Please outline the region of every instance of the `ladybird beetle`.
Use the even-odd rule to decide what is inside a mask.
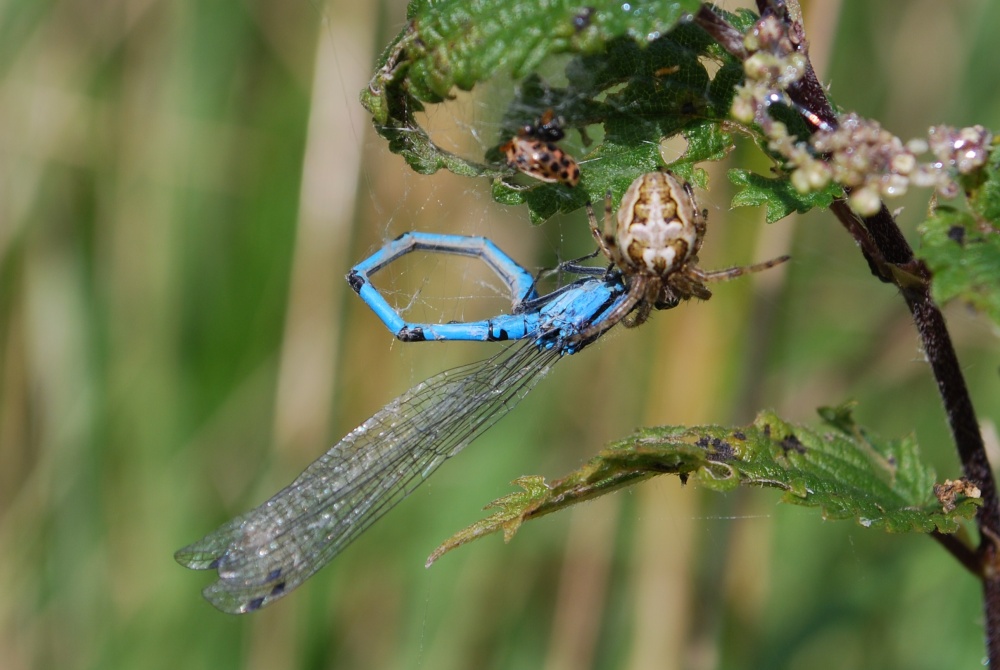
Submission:
[[[526,125],[519,130],[516,136],[498,148],[504,153],[508,165],[534,178],[547,183],[562,183],[572,187],[578,185],[580,178],[580,170],[575,160],[554,143],[564,137],[564,133],[558,120],[554,118],[553,112],[549,108],[536,124]]]

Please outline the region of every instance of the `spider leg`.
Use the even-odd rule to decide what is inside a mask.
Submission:
[[[628,293],[623,301],[610,312],[598,321],[585,328],[575,335],[573,339],[579,342],[589,343],[601,336],[622,320],[646,298],[649,277],[642,275],[634,275]]]
[[[762,271],[778,265],[790,259],[789,255],[784,255],[779,257],[766,261],[746,266],[740,266],[711,271],[706,271],[696,267],[691,267],[690,270],[691,275],[702,281],[726,281],[743,275]]]
[[[708,300],[712,295],[711,291],[706,287],[700,275],[703,271],[695,266],[689,266],[684,271],[672,274],[667,280],[667,287],[672,290],[670,296],[665,296],[664,304],[671,307],[675,306],[681,300],[696,298],[702,300]]]
[[[564,272],[570,274],[582,276],[601,276],[607,274],[608,268],[604,266],[583,265],[580,261],[593,258],[602,252],[600,249],[595,249],[592,253],[582,258],[571,261],[564,261],[557,267],[558,272]]]
[[[603,234],[598,227],[596,216],[593,209],[592,205],[589,201],[586,206],[588,215],[588,219],[591,232],[601,251],[609,260],[617,265],[616,260],[617,256],[614,237],[607,238],[607,218],[605,221],[605,231]]]
[[[626,328],[633,328],[641,325],[647,321],[651,312],[653,307],[651,303],[646,300],[642,300],[638,305],[634,311],[622,319],[621,322]]]
[[[627,273],[631,266],[626,260],[618,246],[616,236],[616,223],[612,211],[613,206],[611,189],[605,194],[604,232],[599,231],[596,217],[593,212],[592,206],[588,202],[588,217],[592,234],[597,241],[602,251],[608,258],[614,266]]]
[[[612,192],[609,188],[605,194],[604,228],[604,238],[607,240],[615,240],[615,223],[613,219],[613,196]]]
[[[694,213],[694,219],[693,223],[696,231],[696,236],[693,250],[691,251],[690,256],[697,256],[702,246],[707,229],[707,220],[708,212],[707,208],[699,211],[695,206]],[[683,184],[684,191],[692,203],[697,203],[693,189],[690,183],[685,181]]]
[[[635,309],[621,320],[623,325],[628,328],[638,327],[647,321],[654,308],[658,310],[663,309],[670,309],[679,305],[678,290],[668,282],[659,277],[644,275],[645,279],[645,296],[639,302]]]
[[[697,256],[703,244],[707,230],[707,220],[708,210],[706,209],[696,213],[697,218],[694,223],[696,234],[695,242],[692,256]]]
[[[602,252],[599,248],[595,250],[581,257],[569,260],[559,262],[557,266],[549,268],[543,268],[536,273],[534,279],[534,286],[537,290],[537,285],[544,279],[556,275],[560,275],[564,273],[585,276],[598,276],[606,273],[606,268],[602,267],[586,265],[582,262],[595,258]]]

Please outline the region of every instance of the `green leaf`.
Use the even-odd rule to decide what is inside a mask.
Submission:
[[[700,188],[704,189],[708,188],[706,171],[694,167],[697,163],[705,161],[718,161],[725,157],[734,146],[732,136],[727,132],[716,122],[705,121],[699,124],[693,125],[684,130],[683,135],[687,142],[687,148],[682,157],[669,165],[670,170],[693,183]]]
[[[668,167],[704,186],[704,174],[694,168],[695,162],[723,157],[732,140],[719,124],[727,117],[734,84],[742,79],[742,68],[693,23],[680,21],[684,14],[696,11],[701,2],[653,0],[624,10],[621,2],[591,3],[588,7],[566,2],[545,3],[447,0],[433,3],[410,3],[410,23],[386,50],[361,100],[373,115],[377,130],[416,171],[426,174],[444,168],[463,175],[492,177],[494,198],[506,205],[528,204],[533,221],[540,222],[558,212],[574,211],[589,201],[600,202],[608,190],[619,199],[633,179],[643,173]],[[503,116],[495,142],[482,159],[458,156],[438,148],[417,122],[415,113],[448,98],[456,90],[466,90],[505,75],[519,82]],[[497,147],[551,108],[569,134],[561,145],[581,163],[582,181],[577,188],[538,182],[507,167]],[[661,140],[683,132],[689,143],[688,152],[672,166],[665,166],[660,153]],[[568,53],[559,86],[552,86],[535,71],[546,59]],[[720,65],[714,81],[705,68],[705,57]],[[747,22],[741,17],[725,15],[733,20]]]
[[[919,227],[921,242],[917,254],[932,272],[932,295],[939,304],[958,299],[985,314],[1000,326],[1000,230],[975,218],[972,214],[945,207],[938,207],[933,216]]]
[[[972,519],[980,502],[978,489],[960,480],[936,490],[934,471],[920,462],[918,448],[912,437],[888,441],[868,434],[853,421],[850,405],[820,410],[826,424],[820,430],[788,423],[769,412],[762,412],[752,425],[742,428],[711,426],[685,427],[679,426],[645,429],[602,450],[581,469],[547,485],[541,477],[524,477],[514,482],[525,490],[502,498],[488,506],[499,511],[450,538],[433,553],[428,564],[455,547],[502,529],[508,541],[523,522],[661,474],[675,474],[714,490],[723,491],[747,485],[775,488],[785,491],[781,501],[821,508],[826,519],[853,519],[863,526],[893,532],[957,532],[962,519]]]
[[[592,2],[588,5],[563,0],[541,3],[530,0],[439,0],[435,2],[412,2],[408,12],[410,21],[388,52],[399,52],[383,62],[392,61],[394,67],[380,69],[372,83],[376,93],[405,74],[408,86],[414,98],[426,102],[437,102],[448,97],[453,88],[468,90],[493,76],[502,68],[508,69],[516,80],[532,72],[549,56],[562,53],[591,53],[602,51],[610,40],[626,37],[637,42],[652,42],[675,26],[684,15],[696,11],[701,3],[696,0],[652,0],[631,6],[615,1]]]
[[[510,494],[485,505],[484,509],[497,509],[497,512],[457,533],[444,544],[437,548],[428,558],[425,564],[428,567],[446,552],[486,535],[502,530],[506,541],[510,541],[522,522],[521,510],[535,502],[545,497],[547,489],[543,476],[523,476],[510,483],[521,487],[523,491]]]
[[[988,162],[982,169],[962,177],[964,187],[969,196],[969,200],[973,210],[977,214],[995,229],[1000,221],[1000,151],[994,150]]]
[[[794,212],[804,213],[815,207],[828,208],[835,198],[843,194],[841,187],[833,183],[822,190],[803,194],[797,191],[786,177],[769,178],[747,170],[731,169],[728,173],[731,182],[739,188],[732,202],[732,207],[766,205],[766,219],[768,223],[773,223]]]

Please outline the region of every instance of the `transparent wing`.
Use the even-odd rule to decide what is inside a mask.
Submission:
[[[307,468],[294,482],[257,508],[229,522],[197,542],[176,552],[175,559],[191,569],[218,569],[219,579],[204,590],[205,597],[217,608],[228,613],[243,613],[261,608],[294,589],[332,559],[383,514],[410,493],[444,461],[458,452],[515,406],[549,370],[560,356],[557,348],[541,349],[529,340],[485,360],[439,374],[419,384],[392,401]]]

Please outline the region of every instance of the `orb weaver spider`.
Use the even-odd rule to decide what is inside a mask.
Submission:
[[[669,309],[690,298],[706,300],[713,295],[704,283],[727,280],[773,267],[788,260],[787,255],[752,265],[709,271],[698,268],[698,256],[706,231],[707,211],[699,211],[691,185],[667,171],[645,173],[634,180],[624,194],[613,223],[611,190],[606,193],[603,231],[598,229],[598,222],[591,204],[587,204],[589,225],[601,251],[622,275],[628,286],[628,296],[606,317],[578,335],[583,340],[598,337],[620,321],[627,327],[635,327],[645,322],[653,309]]]

